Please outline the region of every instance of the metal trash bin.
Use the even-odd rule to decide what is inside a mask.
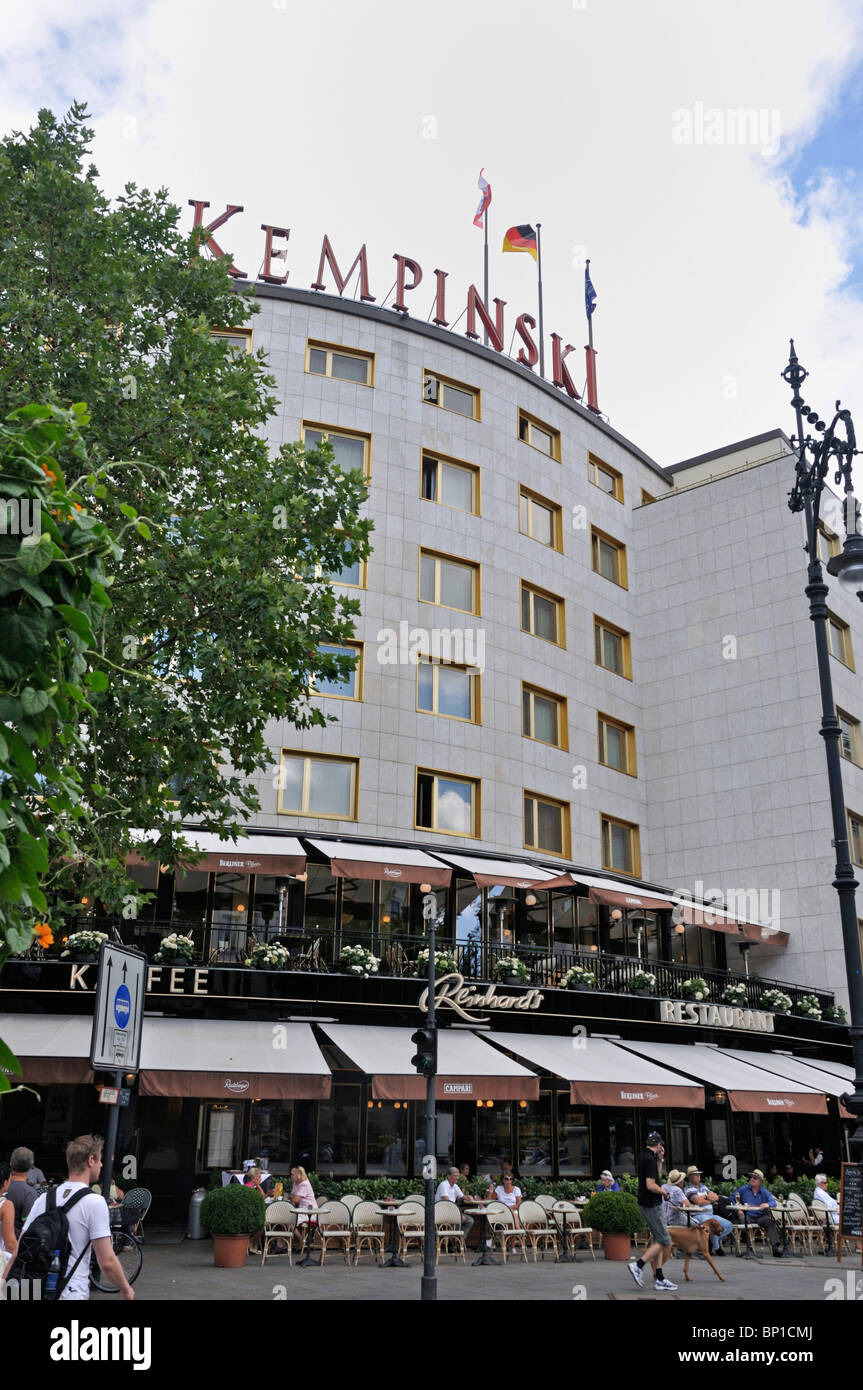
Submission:
[[[206,1239],[206,1233],[203,1228],[200,1215],[202,1204],[206,1195],[206,1189],[201,1187],[194,1190],[189,1203],[187,1222],[187,1238],[195,1240]]]

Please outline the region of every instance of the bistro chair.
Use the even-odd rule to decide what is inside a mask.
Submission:
[[[544,1254],[549,1245],[556,1257],[558,1245],[558,1233],[556,1227],[551,1224],[549,1211],[536,1201],[522,1200],[519,1209],[519,1219],[530,1243],[535,1264],[537,1257],[537,1250],[541,1246]]]
[[[355,1194],[344,1194],[339,1199],[348,1209],[352,1213],[355,1207],[366,1200]]]
[[[375,1202],[359,1200],[352,1208],[351,1217],[354,1239],[354,1265],[358,1264],[363,1246],[367,1246],[373,1253],[377,1252],[378,1264],[383,1262],[385,1232],[383,1213]]]
[[[574,1203],[567,1201],[560,1201],[555,1203],[552,1216],[561,1232],[565,1220],[567,1232],[567,1238],[574,1252],[580,1240],[585,1239],[595,1263],[595,1252],[593,1238],[593,1228],[583,1227],[580,1210]]]
[[[326,971],[326,964],[322,961],[320,953],[322,942],[322,938],[316,938],[296,959],[295,969],[303,971],[315,971],[322,972]]]
[[[407,973],[408,963],[406,954],[401,944],[397,943],[392,943],[385,949],[384,956],[387,971],[390,975],[401,977]]]
[[[540,1194],[535,1197],[535,1202],[547,1211],[551,1211],[554,1206],[557,1199],[554,1198],[547,1194]]]
[[[822,1254],[832,1253],[834,1239],[838,1234],[838,1227],[833,1223],[832,1214],[822,1203],[813,1203],[809,1210],[813,1236],[819,1240]]]
[[[281,1200],[269,1204],[267,1208],[261,1248],[262,1256],[261,1265],[265,1264],[271,1246],[281,1242],[286,1244],[289,1263],[292,1267],[292,1248],[298,1222],[298,1211],[290,1202]]]
[[[399,1236],[398,1245],[398,1256],[404,1258],[411,1245],[416,1245],[421,1253],[424,1249],[425,1231],[424,1208],[418,1203],[411,1201],[406,1201],[401,1204],[396,1213],[396,1219]]]
[[[321,1249],[321,1265],[323,1266],[330,1244],[341,1244],[344,1252],[345,1262],[349,1262],[350,1247],[352,1235],[351,1218],[348,1208],[339,1201],[330,1201],[321,1205],[316,1212],[318,1233]]]
[[[434,1210],[436,1243],[436,1263],[440,1258],[442,1253],[453,1253],[457,1258],[460,1253],[465,1264],[465,1237],[462,1216],[455,1202],[442,1200],[435,1204]]]
[[[152,1200],[152,1194],[147,1188],[139,1187],[130,1190],[124,1197],[119,1209],[120,1224],[138,1237],[141,1233],[140,1228],[150,1208]]]
[[[523,1261],[527,1262],[526,1246],[527,1234],[524,1229],[516,1225],[514,1211],[503,1203],[492,1202],[486,1208],[486,1215],[489,1229],[493,1240],[500,1248],[505,1265],[508,1251],[514,1248],[519,1250]]]
[[[425,1198],[424,1194],[411,1194],[400,1200],[402,1204],[407,1203],[419,1204],[424,1211],[425,1203]]]
[[[785,1219],[787,1232],[792,1244],[792,1249],[796,1249],[798,1239],[805,1245],[808,1253],[812,1255],[812,1240],[813,1228],[810,1216],[804,1199],[795,1193],[789,1193],[786,1199]]]

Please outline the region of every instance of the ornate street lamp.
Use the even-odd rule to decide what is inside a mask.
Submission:
[[[850,1007],[850,1029],[855,1077],[854,1093],[841,1098],[844,1105],[856,1118],[856,1129],[848,1141],[858,1162],[863,1160],[863,977],[855,895],[857,884],[850,856],[840,757],[841,727],[835,711],[829,655],[827,597],[829,590],[823,576],[818,547],[819,514],[824,485],[831,467],[835,468],[834,484],[844,484],[846,536],[842,553],[829,560],[827,571],[863,600],[863,537],[859,532],[859,505],[854,498],[851,471],[856,451],[856,439],[850,411],[841,409],[839,400],[830,426],[804,400],[799,389],[809,374],[799,362],[791,339],[789,363],[781,375],[793,390],[791,403],[795,411],[797,432],[790,438],[797,455],[795,484],[788,497],[791,512],[804,512],[809,561],[806,591],[815,635],[822,710],[821,734],[825,741],[836,857],[835,886],[839,899]]]

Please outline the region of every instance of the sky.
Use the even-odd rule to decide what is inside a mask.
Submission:
[[[576,346],[574,379],[583,386],[585,255],[598,296],[594,322],[600,406],[612,425],[665,465],[777,427],[793,432],[788,388],[780,379],[791,335],[811,377],[803,391],[824,417],[838,397],[863,419],[863,112],[863,6],[852,0],[594,0],[440,0],[433,6],[376,0],[114,0],[10,0],[0,11],[0,130],[28,129],[42,105],[61,113],[75,99],[87,101],[95,134],[92,158],[111,197],[127,183],[167,188],[191,228],[190,198],[209,200],[211,218],[232,202],[245,208],[215,236],[243,270],[256,275],[263,253],[262,222],[289,227],[288,286],[307,289],[315,278],[323,234],[328,234],[344,271],[366,242],[372,292],[380,304],[393,283],[395,252],[418,259],[425,275],[412,312],[427,317],[437,267],[448,270],[449,305],[459,314],[471,281],[482,287],[482,233],[473,227],[481,166],[490,182],[491,294],[505,300],[507,345],[518,314],[536,308],[536,269],[530,256],[501,253],[503,234],[513,224],[542,222],[545,326]]]

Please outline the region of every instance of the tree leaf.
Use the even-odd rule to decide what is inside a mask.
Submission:
[[[36,662],[42,652],[47,640],[47,624],[44,614],[30,610],[16,610],[0,609],[0,649],[11,663],[19,667]]]
[[[92,643],[94,639],[88,617],[79,609],[67,604],[57,604],[57,611],[64,619],[71,630],[78,636],[88,643]]]

